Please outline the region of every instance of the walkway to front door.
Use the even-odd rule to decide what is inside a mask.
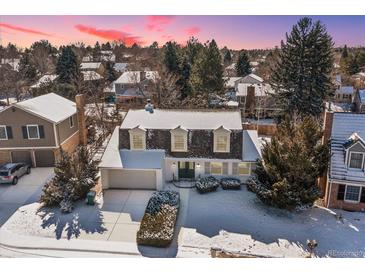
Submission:
[[[195,178],[195,163],[193,162],[183,162],[179,161],[178,164],[178,173],[179,179],[191,179]]]

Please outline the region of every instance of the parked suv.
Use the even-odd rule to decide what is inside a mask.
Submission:
[[[28,164],[22,163],[6,163],[8,164],[1,165],[0,168],[0,184],[3,183],[11,183],[14,185],[18,184],[17,183],[19,178],[26,174],[30,174],[31,170],[31,168]]]

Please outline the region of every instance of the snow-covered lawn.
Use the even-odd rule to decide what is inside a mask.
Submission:
[[[281,238],[294,245],[306,248],[306,239],[315,239],[318,243],[316,255],[322,257],[326,256],[335,257],[365,257],[365,213],[355,212],[348,212],[340,210],[331,210],[324,208],[313,208],[298,212],[290,212],[269,207],[261,203],[254,194],[246,190],[245,186],[240,190],[223,190],[219,188],[217,192],[200,194],[194,189],[180,189],[182,207],[179,214],[178,225],[187,228],[194,228],[200,234],[210,237],[218,235],[220,230],[236,233],[250,235],[253,239],[267,244],[278,243]],[[336,219],[336,213],[342,215],[342,220]]]

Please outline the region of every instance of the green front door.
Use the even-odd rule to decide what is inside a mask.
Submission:
[[[195,178],[195,163],[193,162],[180,162],[179,160],[178,165],[178,171],[179,179],[190,179]]]

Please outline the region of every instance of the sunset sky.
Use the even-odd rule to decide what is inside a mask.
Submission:
[[[19,46],[25,47],[40,39],[47,39],[54,45],[68,44],[79,41],[87,44],[93,44],[97,41],[102,42],[117,40],[122,41],[129,45],[135,42],[141,45],[149,45],[155,40],[161,45],[167,41],[174,40],[179,43],[183,43],[191,36],[197,37],[202,42],[214,38],[220,47],[226,46],[233,49],[270,48],[280,44],[285,35],[301,16],[0,16],[0,36],[1,42],[4,46],[9,42],[15,43]],[[327,27],[337,47],[345,44],[352,46],[365,45],[365,16],[312,16],[312,18],[321,20]]]

